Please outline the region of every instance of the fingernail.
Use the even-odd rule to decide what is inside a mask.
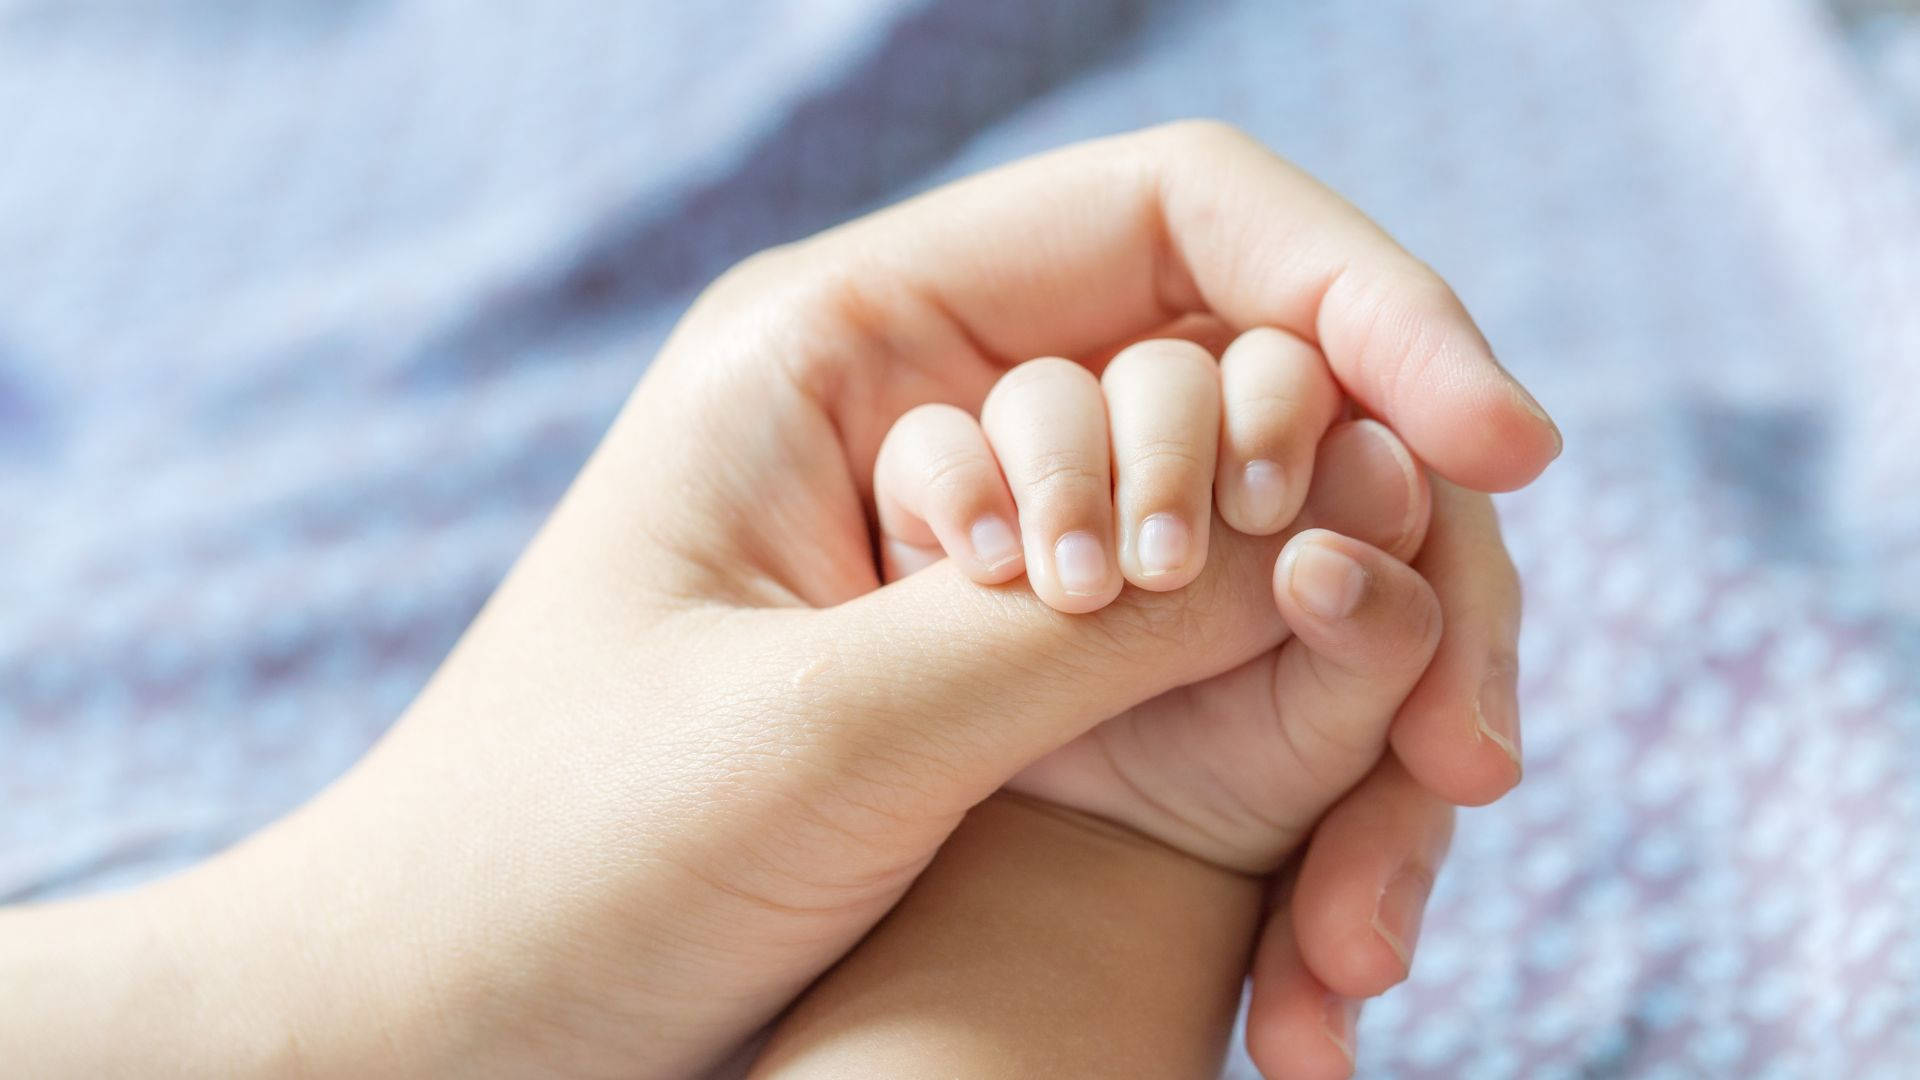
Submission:
[[[1519,405],[1526,411],[1547,426],[1554,440],[1554,457],[1558,458],[1564,449],[1564,437],[1557,425],[1534,396],[1517,381],[1510,378],[1510,386]]]
[[[1183,521],[1169,512],[1150,515],[1139,527],[1136,549],[1142,572],[1147,575],[1158,575],[1173,572],[1185,566],[1191,549],[1191,533]]]
[[[1057,541],[1055,549],[1055,568],[1063,590],[1070,595],[1086,596],[1101,594],[1108,583],[1108,565],[1105,551],[1099,540],[1089,532],[1075,531],[1064,535]]]
[[[1297,601],[1310,612],[1324,619],[1343,619],[1358,606],[1366,585],[1366,572],[1355,560],[1328,544],[1310,542],[1302,545],[1294,556],[1289,572],[1289,587]]]
[[[1384,887],[1377,901],[1371,926],[1410,972],[1412,960],[1433,878],[1419,866],[1407,865],[1400,868]]]
[[[1285,475],[1277,463],[1266,460],[1257,460],[1247,463],[1242,472],[1243,507],[1252,525],[1259,528],[1273,528],[1283,524],[1279,519],[1283,511],[1287,490]]]
[[[1402,550],[1413,531],[1421,504],[1417,496],[1421,479],[1417,463],[1388,429],[1372,420],[1360,420],[1339,427],[1322,442],[1319,456],[1341,475],[1358,481],[1344,488],[1315,483],[1308,496],[1314,523],[1366,539],[1390,553]]]
[[[1354,1046],[1355,1032],[1360,1001],[1328,992],[1325,1002],[1323,1029],[1328,1038],[1341,1052],[1352,1067],[1356,1062]]]
[[[1516,674],[1510,665],[1498,665],[1484,680],[1475,703],[1475,736],[1494,742],[1513,763],[1517,777],[1523,770],[1519,739]]]
[[[998,569],[1019,555],[1019,540],[1007,522],[997,515],[988,515],[977,520],[970,529],[969,536],[976,558],[987,569]]]

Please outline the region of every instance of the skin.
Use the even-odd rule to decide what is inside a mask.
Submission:
[[[888,581],[948,556],[981,584],[999,584],[1026,573],[1031,587],[1047,604],[1067,613],[1097,610],[1117,596],[1121,582],[1152,591],[1171,591],[1189,584],[1204,565],[1215,505],[1229,526],[1249,535],[1271,535],[1293,520],[1304,501],[1318,443],[1344,407],[1339,386],[1316,347],[1284,331],[1261,326],[1232,339],[1218,358],[1196,339],[1156,336],[1129,345],[1108,358],[1086,364],[1044,357],[1013,368],[992,388],[978,420],[951,405],[923,405],[904,414],[882,442],[875,468],[875,499]],[[1068,590],[1059,579],[1054,550],[1076,530],[1104,543],[1117,560],[1098,589]],[[1228,334],[1224,326],[1182,326],[1200,341]],[[1017,520],[1026,547],[1001,545]]]
[[[936,401],[974,410],[1013,356],[1093,354],[1199,310],[1235,326],[1275,325],[1320,346],[1342,386],[1444,478],[1485,491],[1528,482],[1558,449],[1553,426],[1497,364],[1450,292],[1353,209],[1251,141],[1215,124],[1186,124],[1083,145],[975,178],[741,265],[696,302],[561,505],[429,685],[370,756],[304,808],[218,859],[170,880],[109,898],[0,912],[0,960],[9,971],[0,1038],[23,1074],[687,1076],[715,1062],[794,998],[890,909],[964,815],[1028,764],[1139,703],[1246,663],[1279,645],[1284,627],[1265,586],[1285,537],[1214,536],[1205,570],[1172,594],[1132,590],[1093,615],[1064,616],[1018,588],[983,589],[947,564],[881,588],[867,525],[873,462],[883,434],[908,408]],[[1488,660],[1466,652],[1432,693],[1438,720],[1466,740]],[[1467,566],[1432,568],[1429,579],[1482,572]]]
[[[749,1074],[756,1080],[833,1080],[874,1077],[1018,1080],[1031,1077],[1177,1078],[1217,1076],[1238,1001],[1250,934],[1259,912],[1262,892],[1256,880],[1195,860],[1121,827],[1047,804],[999,794],[971,812],[910,892],[858,949],[824,978],[783,1020]]]
[[[1096,384],[1087,369],[1061,359],[1036,360],[1012,369],[988,394],[979,422],[950,407],[921,407],[904,415],[882,443],[874,487],[890,579],[937,559],[942,537],[959,538],[955,560],[987,584],[1016,576],[1022,557],[982,560],[972,538],[1011,510],[1027,540],[1029,583],[1054,608],[1077,613],[1110,603],[1120,582],[1164,592],[1186,586],[1204,567],[1217,473],[1240,477],[1255,463],[1298,478],[1288,489],[1258,492],[1294,519],[1307,498],[1307,514],[1293,525],[1332,528],[1363,542],[1350,557],[1336,536],[1283,553],[1275,593],[1286,628],[1311,620],[1306,603],[1354,603],[1367,584],[1398,584],[1395,633],[1359,636],[1346,657],[1318,654],[1304,643],[1281,647],[1211,680],[1181,688],[1103,724],[1020,772],[1012,788],[1130,826],[1198,857],[1247,873],[1269,873],[1304,837],[1316,818],[1376,762],[1385,744],[1387,723],[1427,664],[1442,621],[1428,583],[1399,563],[1420,550],[1431,500],[1425,474],[1391,432],[1371,420],[1330,426],[1341,405],[1337,384],[1316,349],[1287,333],[1262,327],[1233,340],[1219,363],[1199,344],[1154,338],[1124,348],[1106,364]],[[1066,591],[1050,563],[1062,537],[1110,535],[1120,563],[1098,593]],[[1367,679],[1343,678],[1337,660],[1365,669]],[[1151,546],[1167,565],[1145,566],[1140,551]],[[1381,568],[1367,544],[1386,550],[1394,564]],[[1364,660],[1384,654],[1400,662],[1385,670]],[[1222,448],[1223,417],[1235,436]],[[1157,544],[1141,539],[1157,523]]]
[[[1350,537],[1316,531],[1299,534],[1282,552],[1272,580],[1275,603],[1295,636],[1280,648],[1210,681],[1178,689],[1102,725],[1024,771],[1009,787],[1123,827],[1117,834],[1071,812],[1040,820],[1024,801],[973,814],[888,919],[784,1018],[753,1075],[784,1080],[823,1076],[1214,1076],[1258,924],[1259,879],[1291,854],[1322,814],[1380,762],[1390,721],[1431,658],[1440,627],[1439,603],[1427,582],[1397,558]],[[1131,347],[1105,371],[1110,419],[1133,404],[1158,411],[1157,424],[1112,424],[1095,453],[1165,467],[1161,476],[1132,474],[1174,504],[1207,509],[1219,416],[1216,368],[1183,369],[1188,350]],[[1386,429],[1364,422],[1343,425],[1295,456],[1318,464],[1306,511],[1409,555],[1419,546],[1428,508],[1425,480]],[[1249,1034],[1270,1079],[1347,1074],[1354,1044],[1350,1000],[1321,988],[1297,954],[1281,962],[1294,928],[1282,920],[1267,937],[1258,1023]],[[911,413],[890,433],[876,473],[876,498],[952,524],[977,507],[992,512],[1003,489],[984,435],[944,421],[921,429]],[[1399,873],[1390,892],[1332,897],[1327,911],[1374,911],[1359,948],[1383,942],[1406,965],[1431,876]],[[1310,402],[1325,387],[1316,431],[1334,411],[1331,383],[1317,357],[1262,386],[1260,401]],[[1038,402],[1052,439],[1072,441],[1061,401]],[[1345,828],[1340,851],[1376,853],[1375,832]],[[1115,365],[1132,355],[1163,366],[1115,381]],[[1334,922],[1334,963],[1355,947]],[[1115,518],[1125,520],[1126,479],[1115,479]],[[1255,436],[1270,447],[1298,412]],[[1066,454],[1043,438],[1035,456],[1056,463]],[[1180,381],[1201,382],[1215,401],[1180,392]],[[1048,487],[1019,502],[1021,512],[1061,490]],[[1224,1009],[1196,1009],[1196,1001],[1226,1001]]]
[[[1015,368],[994,387],[981,421],[949,405],[911,409],[888,433],[876,463],[875,494],[889,581],[948,556],[982,584],[1012,580],[1024,569],[1021,553],[986,561],[971,543],[978,522],[1017,519],[1041,555],[1066,530],[1111,520],[1120,573],[1133,586],[1161,591],[1185,586],[1204,563],[1211,495],[1241,533],[1271,533],[1270,505],[1292,517],[1307,487],[1266,483],[1251,513],[1244,478],[1303,477],[1314,470],[1321,438],[1342,407],[1339,389],[1317,348],[1283,331],[1260,327],[1234,338],[1219,325],[1181,325],[1193,339],[1149,337],[1101,361],[1098,396],[1082,371],[1064,361],[1040,360]],[[1350,637],[1344,651],[1315,650],[1298,641],[1211,681],[1180,688],[1098,727],[1023,771],[1009,787],[1122,824],[1193,856],[1256,875],[1270,871],[1295,849],[1322,813],[1377,763],[1389,721],[1427,665],[1438,603],[1418,576],[1396,566],[1397,575],[1368,574],[1408,583],[1396,621]],[[1250,1041],[1272,1077],[1336,1075],[1351,1062],[1353,1003],[1405,978],[1417,940],[1419,919],[1451,830],[1451,807],[1429,796],[1390,819],[1419,850],[1395,854],[1372,833],[1316,852],[1302,931],[1277,921],[1270,952],[1299,939],[1326,981],[1304,960],[1260,968]],[[1420,547],[1429,508],[1427,487],[1405,451],[1375,424],[1344,425],[1324,441],[1347,464],[1371,435],[1384,465],[1371,486],[1317,476],[1311,488],[1349,530],[1407,559]],[[1474,779],[1474,745],[1410,723],[1400,727],[1406,755],[1452,789]],[[1148,574],[1135,557],[1143,522],[1156,515],[1200,522],[1186,568]],[[1490,575],[1475,594],[1449,581],[1454,609],[1517,615],[1518,594],[1513,582]],[[1043,600],[1063,611],[1090,610],[1112,596],[1072,596],[1046,573],[1032,585]],[[1296,561],[1289,550],[1276,573],[1276,598],[1290,628],[1312,623],[1286,585]],[[1381,771],[1359,792],[1358,805],[1421,793],[1395,762],[1396,795],[1385,794]],[[1497,537],[1492,519],[1447,484],[1452,514]],[[1063,945],[1026,939],[1002,956],[1013,971]],[[1464,533],[1450,516],[1431,568],[1459,555]],[[858,984],[844,964],[835,1001],[891,992]],[[935,1015],[925,1020],[981,1030],[992,1018]],[[914,922],[932,949],[955,930]],[[1483,626],[1471,621],[1449,644],[1452,655]],[[1482,564],[1500,565],[1497,544],[1474,554]],[[1033,882],[1035,897],[1049,895],[1048,881]],[[1140,926],[1137,933],[1164,936],[1167,928]],[[1496,738],[1475,727],[1474,744]]]

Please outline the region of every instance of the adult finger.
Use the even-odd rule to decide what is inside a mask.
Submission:
[[[1027,765],[1096,723],[1168,690],[1230,670],[1281,643],[1288,628],[1272,598],[1271,581],[1279,545],[1288,539],[1217,532],[1207,564],[1192,585],[1173,593],[1126,590],[1115,603],[1088,615],[1062,615],[1019,585],[980,587],[941,563],[835,608],[793,621],[806,640],[794,653],[834,655],[810,661],[803,681],[811,695],[854,696],[864,707],[844,711],[819,733],[835,747],[857,755],[861,772],[874,776],[874,762],[938,762],[960,797],[980,798]],[[1323,441],[1302,523],[1360,535],[1381,548],[1417,546],[1428,508],[1425,477],[1390,431],[1370,420],[1339,426]]]
[[[1345,996],[1375,996],[1408,977],[1428,896],[1451,840],[1454,809],[1417,783],[1389,754],[1366,779],[1331,809],[1315,830],[1301,866],[1291,910],[1293,930],[1306,963],[1321,982]]]
[[[1354,1074],[1357,1023],[1361,1000],[1336,993],[1319,981],[1301,954],[1290,915],[1291,883],[1283,883],[1259,940],[1252,969],[1252,991],[1246,1019],[1245,1036],[1248,1054],[1266,1080],[1341,1080]]]
[[[1398,431],[1417,454],[1450,480],[1481,490],[1507,490],[1529,482],[1559,451],[1559,434],[1542,409],[1496,362],[1484,338],[1446,283],[1347,202],[1249,137],[1218,123],[1189,121],[1068,147],[952,184],[791,248],[769,269],[813,277],[820,289],[786,289],[809,310],[858,321],[861,338],[886,351],[884,327],[923,320],[930,312],[953,323],[955,345],[1000,358],[1089,353],[1191,312],[1211,312],[1236,327],[1277,326],[1319,346],[1345,391]],[[865,409],[872,399],[851,394],[837,409]],[[864,418],[842,414],[843,427]]]
[[[1479,805],[1496,799],[1520,781],[1521,741],[1516,686],[1521,593],[1517,574],[1502,542],[1493,506],[1486,496],[1436,480],[1432,522],[1414,567],[1431,582],[1444,612],[1446,630],[1432,665],[1402,707],[1391,737],[1393,748],[1410,773],[1435,794],[1459,805]]]

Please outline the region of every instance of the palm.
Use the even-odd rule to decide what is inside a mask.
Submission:
[[[1011,785],[1028,794],[1122,822],[1216,862],[1254,872],[1270,870],[1303,839],[1324,807],[1356,781],[1378,751],[1316,744],[1303,748],[1274,734],[1285,729],[1272,690],[1278,651],[1270,651],[1235,669],[1167,693],[1096,726],[1025,769]],[[886,431],[898,417],[917,405],[938,401],[975,411],[1007,366],[940,337],[940,327],[895,331],[928,346],[915,363],[893,354],[862,356],[856,336],[837,326],[814,355],[824,359],[796,366],[800,382],[833,387],[839,397],[861,401],[861,409],[838,408],[840,401],[820,402],[839,422],[788,430],[785,454],[794,462],[834,463],[837,469],[808,470],[813,482],[783,487],[744,544],[758,551],[792,551],[775,577],[797,603],[831,607],[883,585],[869,533],[872,464]],[[1222,330],[1215,326],[1182,328],[1210,343]],[[818,538],[804,549],[777,543],[781,535]]]

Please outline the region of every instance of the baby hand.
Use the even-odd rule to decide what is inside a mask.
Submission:
[[[1003,583],[1025,572],[1037,596],[1060,612],[1085,613],[1107,606],[1127,582],[1152,591],[1176,590],[1192,582],[1205,564],[1214,506],[1229,526],[1252,535],[1271,535],[1293,521],[1306,495],[1316,446],[1341,409],[1341,394],[1317,349],[1282,331],[1256,328],[1234,341],[1219,360],[1189,340],[1143,341],[1119,352],[1097,377],[1082,364],[1055,358],[1033,360],[1007,371],[988,395],[978,420],[952,405],[924,405],[904,414],[889,432],[875,462],[875,495],[884,567],[889,581],[948,555],[982,584]]]
[[[1423,539],[1431,502],[1425,474],[1391,432],[1370,420],[1332,425],[1341,400],[1316,348],[1277,330],[1255,330],[1234,341],[1217,366],[1205,349],[1186,341],[1152,340],[1121,351],[1098,382],[1083,366],[1062,360],[1038,360],[1014,369],[990,392],[979,425],[960,410],[934,405],[907,414],[888,436],[877,465],[875,493],[890,579],[949,552],[979,581],[1004,583],[1025,568],[1037,594],[1061,611],[1091,611],[1111,601],[1125,581],[1161,591],[1191,583],[1204,563],[1213,502],[1233,527],[1264,535],[1293,526],[1274,566],[1274,599],[1294,638],[1239,667],[1166,694],[1096,727],[1027,768],[1010,787],[1125,824],[1198,857],[1250,873],[1270,870],[1298,845],[1321,814],[1374,766],[1384,751],[1389,722],[1432,658],[1440,630],[1439,604],[1427,582],[1406,565]]]

